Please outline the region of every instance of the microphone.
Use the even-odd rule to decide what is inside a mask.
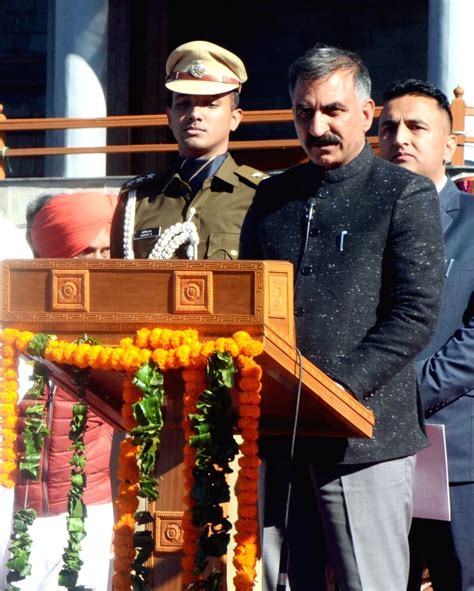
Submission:
[[[308,246],[309,235],[311,222],[314,218],[316,205],[317,201],[315,196],[308,198],[304,207],[304,232],[297,264],[294,281],[294,301],[296,301],[296,297],[299,280],[299,277]]]
[[[308,199],[306,205],[306,219],[309,224],[312,220],[314,216],[314,212],[316,205],[316,197],[313,196]]]

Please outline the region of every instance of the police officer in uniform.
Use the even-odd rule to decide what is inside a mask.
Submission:
[[[171,52],[166,64],[166,86],[171,92],[171,100],[167,112],[170,127],[177,141],[179,154],[174,168],[132,179],[122,187],[121,196],[112,227],[111,255],[115,258],[139,258],[162,259],[176,258],[233,260],[237,258],[241,225],[259,182],[266,176],[261,172],[248,166],[238,166],[228,152],[229,134],[237,128],[242,118],[242,110],[238,107],[241,87],[247,78],[244,64],[236,55],[212,43],[204,41],[194,41],[182,45]]]

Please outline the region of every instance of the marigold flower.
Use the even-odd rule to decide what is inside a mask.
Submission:
[[[3,426],[3,429],[14,429],[16,426],[18,421],[18,417],[15,415],[11,416],[9,416],[3,417],[1,422]]]
[[[242,546],[247,546],[253,544],[257,545],[257,533],[243,532],[241,533],[236,533],[235,538],[236,542]]]
[[[259,437],[259,433],[257,429],[242,429],[241,433],[243,438],[247,441],[257,441]]]
[[[136,331],[136,335],[134,341],[135,341],[135,345],[139,348],[145,348],[148,346],[150,333],[151,333],[150,329],[146,328],[142,328]]]
[[[258,525],[255,519],[243,519],[239,518],[236,522],[236,526],[239,532],[246,533],[257,533],[258,529]]]
[[[252,391],[242,391],[240,392],[239,393],[239,400],[240,404],[260,404],[261,400],[261,396],[256,392]]]
[[[140,349],[138,355],[139,366],[143,365],[144,363],[148,363],[151,357],[152,353],[150,350],[146,349]]]
[[[257,455],[258,453],[258,445],[253,441],[246,441],[246,440],[241,443],[240,448],[241,452],[245,455]]]
[[[138,506],[138,499],[135,493],[135,496],[123,495],[125,496],[117,498],[115,502],[117,509],[119,513],[133,513],[137,510]]]
[[[242,430],[247,429],[252,430],[250,429],[257,430],[259,425],[258,420],[245,417],[240,417],[238,420],[238,427]]]
[[[161,328],[155,328],[150,332],[149,337],[149,343],[151,348],[155,349],[159,347],[160,345],[160,338],[162,330]]]
[[[257,468],[253,468],[246,466],[242,467],[241,466],[240,472],[242,479],[246,478],[250,480],[254,480],[257,481],[258,479],[258,472]]]
[[[2,486],[6,488],[14,488],[15,484],[15,480],[12,477],[5,473],[0,473],[0,486]]]
[[[4,371],[2,375],[3,379],[6,380],[12,380],[17,381],[18,377],[18,372],[13,368],[9,367],[4,370]]]
[[[129,432],[133,429],[138,426],[138,425],[137,421],[133,418],[124,418],[123,421],[123,425],[126,431]]]
[[[258,406],[254,405],[241,405],[239,410],[240,414],[241,417],[246,418],[258,418],[260,415],[260,409]]]
[[[240,457],[238,461],[239,465],[243,468],[258,468],[261,462],[259,458],[255,455],[251,455],[247,456],[244,456]]]
[[[2,368],[4,369],[12,367],[16,367],[17,363],[16,364],[16,359],[14,358],[3,357],[2,362]],[[1,358],[1,354],[0,352],[0,356]]]
[[[201,351],[201,355],[202,355],[206,358],[208,357],[215,352],[215,346],[214,341],[206,341],[202,346]]]
[[[151,356],[152,360],[157,364],[160,369],[161,370],[165,370],[166,366],[167,356],[167,351],[161,348],[156,348],[153,352]]]
[[[0,400],[3,400],[4,403],[9,404],[13,404],[17,403],[18,395],[16,390],[5,390],[1,392],[0,393]]]
[[[162,329],[158,339],[159,346],[160,346],[164,348],[169,348],[170,342],[173,332],[171,329],[165,329],[167,328],[163,329]]]
[[[239,490],[238,495],[239,503],[244,504],[256,504],[257,502],[257,493],[253,490],[251,491]]]
[[[5,345],[12,345],[17,337],[18,333],[18,329],[6,328],[1,331],[0,332],[0,342],[4,344]]]
[[[0,448],[0,457],[3,462],[10,462],[14,463],[16,459],[16,453],[13,448],[12,450],[10,447],[5,446],[5,447]]]
[[[187,345],[180,345],[176,350],[176,355],[179,361],[181,366],[185,366],[189,365],[190,357],[190,347]]]
[[[14,445],[17,438],[17,434],[15,430],[9,429],[2,429],[1,435],[2,437],[2,441],[1,445],[5,447],[9,447],[13,449],[13,445]]]
[[[1,404],[0,402],[0,417],[3,418],[7,418],[11,416],[14,416],[16,412],[16,405],[13,403],[5,403]]]
[[[135,551],[132,543],[131,547],[128,545],[120,545],[115,547],[115,554],[117,559],[122,559],[127,561],[131,563],[135,557]]]
[[[261,354],[262,353],[264,348],[263,343],[256,341],[252,341],[248,343],[241,349],[243,354],[253,357],[255,357]]]
[[[258,507],[254,506],[245,505],[240,507],[238,513],[241,518],[254,519],[256,519],[258,513],[257,508]]]
[[[257,393],[261,391],[262,384],[259,379],[254,377],[244,376],[238,382],[239,388],[242,390]]]
[[[126,338],[122,338],[119,343],[119,345],[120,347],[125,349],[126,348],[133,345],[133,339],[128,337]]]
[[[14,347],[13,346],[8,344],[4,344],[2,348],[2,356],[5,358],[9,357],[13,357],[16,355],[16,351]]]

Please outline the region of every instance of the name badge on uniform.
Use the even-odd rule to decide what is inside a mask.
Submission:
[[[136,240],[155,238],[159,237],[161,234],[161,227],[156,227],[158,228],[150,228],[138,230],[134,233],[134,235],[133,239]]]

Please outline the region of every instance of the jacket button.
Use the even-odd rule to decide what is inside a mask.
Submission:
[[[304,315],[305,311],[305,310],[303,307],[299,306],[297,307],[296,307],[294,312],[295,316],[299,317]]]
[[[312,228],[310,231],[310,235],[311,237],[315,237],[317,236],[319,232],[317,228]]]
[[[312,267],[310,266],[306,266],[302,268],[301,273],[302,275],[306,276],[310,275],[312,271]]]

